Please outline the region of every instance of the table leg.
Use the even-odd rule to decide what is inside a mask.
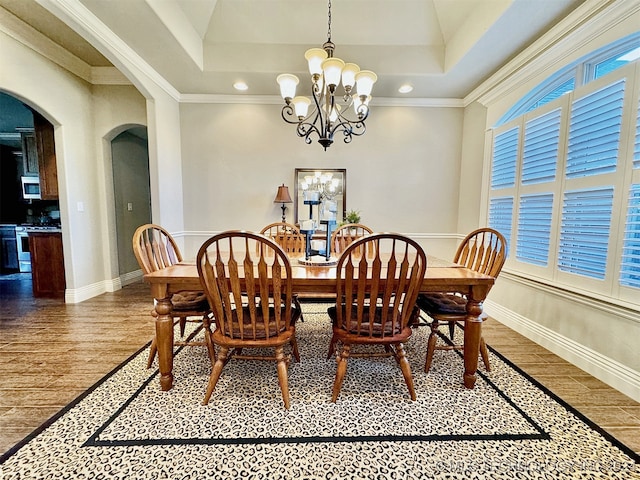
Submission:
[[[482,320],[481,315],[483,310],[482,305],[487,292],[483,292],[472,288],[467,298],[465,326],[464,331],[464,374],[463,379],[465,387],[470,389],[474,388],[478,363],[482,325]]]
[[[156,319],[156,339],[158,359],[160,375],[160,384],[163,391],[172,389],[173,377],[172,373],[173,361],[173,343],[174,339],[172,310],[172,305],[170,297],[164,298],[156,299],[156,304],[155,309],[157,314]]]

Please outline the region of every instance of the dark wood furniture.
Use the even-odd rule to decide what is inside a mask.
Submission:
[[[29,232],[28,239],[31,258],[33,294],[36,297],[64,298],[66,284],[65,277],[62,235],[60,232]]]
[[[58,188],[57,167],[57,163],[55,150],[54,129],[53,125],[35,111],[34,113],[34,124],[35,136],[38,159],[38,164],[41,198],[43,200],[58,200],[59,194]]]
[[[426,254],[418,243],[402,235],[387,233],[376,233],[353,241],[340,256],[336,269],[337,283],[336,288],[336,305],[327,311],[332,321],[333,333],[330,345],[329,356],[341,344],[337,357],[337,367],[331,400],[336,403],[346,374],[348,357],[367,356],[393,356],[400,367],[412,401],[416,396],[410,366],[405,354],[403,344],[410,338],[412,331],[410,324],[418,312],[415,303],[427,264]],[[351,348],[356,345],[383,346],[385,351],[379,353],[369,349],[355,353]],[[390,252],[382,258],[381,251]],[[369,256],[362,252],[373,252]]]
[[[147,224],[139,226],[134,233],[132,240],[133,251],[141,269],[146,274],[166,268],[182,261],[182,255],[174,239],[163,227],[153,224]],[[196,290],[184,290],[173,294],[171,300],[173,306],[172,315],[175,321],[179,323],[181,337],[183,339],[187,321],[201,322],[209,313],[209,306],[204,293],[200,288]],[[147,368],[151,367],[158,350],[157,335],[154,335],[151,345],[147,364]],[[172,345],[202,346],[206,344],[199,341],[187,341],[182,339],[178,341],[171,341]],[[209,350],[209,355],[215,355],[215,351]],[[156,317],[157,313],[154,308],[152,315]],[[164,352],[172,355],[173,346],[170,352]]]
[[[435,350],[464,350],[464,345],[450,343],[443,345],[437,343],[439,326],[443,324],[448,324],[450,337],[453,342],[455,325],[465,321],[467,300],[463,294],[454,292],[425,293],[418,296],[417,304],[432,320],[430,325],[431,331],[428,342],[428,346],[425,363],[425,373],[430,370]],[[468,234],[459,246],[454,257],[454,262],[482,274],[489,275],[495,278],[499,275],[506,259],[506,241],[504,236],[498,231],[488,228],[480,228]],[[487,371],[491,370],[486,345],[481,335],[479,345],[480,353]]]
[[[463,382],[468,389],[475,385],[482,320],[482,303],[494,282],[494,277],[429,257],[429,264],[420,287],[420,292],[458,292],[464,294],[467,301],[464,336],[464,367]],[[156,336],[158,340],[160,383],[163,390],[171,389],[173,382],[173,329],[171,296],[176,292],[201,288],[200,281],[195,263],[180,263],[144,275],[145,281],[150,284],[152,297],[156,300]],[[336,266],[304,266],[292,260],[293,291],[297,293],[322,294],[337,294]]]
[[[300,361],[295,334],[295,324],[300,316],[301,310],[293,295],[292,284],[292,271],[289,259],[283,248],[264,235],[243,231],[228,231],[214,236],[204,242],[198,252],[196,262],[198,273],[216,320],[213,332],[209,323],[205,322],[205,338],[209,348],[219,347],[217,359],[212,359],[212,369],[207,387],[203,405],[208,403],[226,363],[232,358],[275,361],[277,365],[278,380],[285,408],[289,410],[288,368],[289,358],[284,351],[285,345],[291,345],[292,354],[295,360]],[[244,355],[245,349],[274,349],[274,355]]]

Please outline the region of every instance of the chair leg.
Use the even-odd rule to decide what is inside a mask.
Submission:
[[[223,368],[226,362],[227,357],[229,349],[228,347],[221,347],[219,354],[212,368],[212,370],[208,384],[204,400],[203,399],[202,405],[207,405],[221,374]]]
[[[333,335],[329,347],[328,356],[327,354],[327,359],[330,359],[335,353],[336,340],[335,335]]]
[[[185,329],[186,327],[187,317],[183,316],[179,317],[180,334],[181,338],[184,337]]]
[[[285,408],[288,410],[290,406],[290,399],[288,385],[288,377],[286,356],[284,355],[284,351],[283,346],[279,346],[275,348],[276,354],[278,378],[279,383]]]
[[[450,337],[451,340],[455,339],[454,338],[455,329],[456,323],[455,321],[451,321],[449,322],[448,322]]]
[[[151,368],[152,365],[154,360],[157,353],[157,343],[155,335],[154,336],[150,346],[150,350],[148,359],[147,364],[147,369]]]
[[[480,344],[480,353],[484,364],[486,369],[486,371],[491,371],[489,360],[488,351],[483,337],[481,337]]]
[[[432,362],[436,344],[437,340],[437,334],[439,323],[437,320],[433,320],[431,326],[431,330],[430,335],[428,341],[428,345],[424,368],[425,374],[429,372]]]
[[[401,370],[410,394],[410,398],[414,401],[416,400],[416,394],[412,377],[411,369],[404,350],[403,345],[400,343],[395,345],[396,357],[397,361],[400,366]]]
[[[207,348],[208,357],[212,363],[216,361],[217,359],[215,348],[215,347],[211,339],[211,335],[208,329],[206,327],[204,331],[205,340],[205,344]]]
[[[350,352],[350,345],[344,344],[340,355],[337,359],[337,368],[336,375],[333,387],[332,398],[332,402],[336,402],[340,392],[346,373],[347,367],[347,363]]]
[[[297,340],[295,336],[294,335],[291,339],[290,344],[292,349],[292,353],[294,358],[297,363],[300,363],[300,357],[298,349]]]

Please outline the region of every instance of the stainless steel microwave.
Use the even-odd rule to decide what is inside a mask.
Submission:
[[[38,176],[21,176],[22,186],[22,195],[25,200],[32,199],[41,199],[41,194],[39,178]]]

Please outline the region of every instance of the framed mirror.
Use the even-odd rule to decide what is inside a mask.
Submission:
[[[325,226],[320,224],[320,220],[335,219],[339,225],[346,216],[346,169],[304,169],[296,168],[294,179],[294,215],[295,223],[299,224],[303,221],[312,219],[317,221],[319,230],[324,230]]]

